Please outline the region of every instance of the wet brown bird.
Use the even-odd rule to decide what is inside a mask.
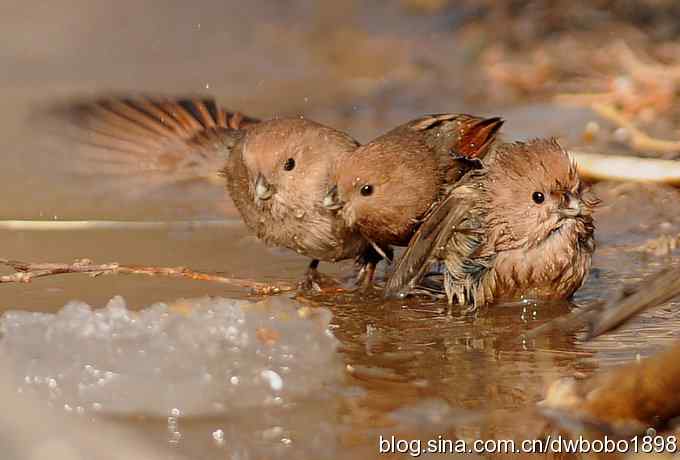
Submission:
[[[440,262],[444,265],[444,287],[450,303],[455,300],[460,304],[475,307],[504,300],[533,299],[564,299],[570,297],[583,283],[589,271],[594,248],[592,212],[598,200],[585,189],[567,152],[554,140],[534,140],[529,142],[498,143],[484,161],[484,168],[469,172],[432,211],[415,235],[386,286],[386,295],[402,294],[415,287],[433,263]]]
[[[441,114],[422,117],[406,123],[360,147],[342,159],[336,170],[335,183],[324,200],[324,205],[330,209],[335,209],[350,227],[358,229],[364,237],[377,246],[379,251],[389,245],[406,246],[423,218],[436,202],[445,196],[449,186],[459,180],[469,169],[479,166],[473,160],[482,158],[493,143],[504,121],[498,118],[483,118],[462,114]]]
[[[356,230],[349,228],[335,213],[322,206],[332,169],[339,159],[357,148],[357,142],[344,133],[309,120],[297,118],[286,118],[261,121],[219,108],[212,100],[143,99],[129,100],[117,99],[79,105],[73,110],[81,127],[85,127],[88,133],[87,141],[104,149],[108,159],[119,157],[123,170],[129,173],[142,168],[182,177],[194,177],[221,171],[232,199],[246,224],[265,243],[290,249],[312,258],[308,274],[311,280],[316,277],[319,260],[334,261],[358,257],[363,265],[374,265],[380,259]]]

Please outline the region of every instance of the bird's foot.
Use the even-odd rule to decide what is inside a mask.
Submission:
[[[340,288],[340,282],[335,278],[322,274],[316,269],[311,268],[307,270],[304,278],[298,285],[298,290],[304,293],[315,294],[337,292]]]
[[[375,284],[375,275],[376,265],[372,263],[367,263],[361,267],[353,282],[352,290],[370,293],[383,289],[382,287]]]

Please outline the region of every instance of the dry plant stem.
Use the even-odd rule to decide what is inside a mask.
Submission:
[[[559,103],[581,105],[585,105],[589,107],[601,117],[618,127],[627,130],[629,134],[629,145],[633,150],[666,153],[671,153],[680,151],[680,141],[658,139],[648,135],[638,128],[619,110],[613,105],[611,93],[604,93],[600,94],[566,94],[556,96],[555,100]]]
[[[162,267],[127,265],[122,265],[118,263],[94,264],[87,259],[78,260],[71,264],[49,263],[31,263],[11,260],[0,258],[0,264],[6,265],[14,269],[16,273],[0,276],[0,283],[27,283],[36,278],[72,273],[87,273],[93,276],[109,274],[135,274],[151,276],[162,276],[207,281],[225,284],[236,287],[250,289],[257,295],[268,295],[295,290],[297,286],[283,282],[273,284],[263,283],[252,280],[226,277],[220,275],[197,272],[185,267]]]
[[[593,180],[607,180],[663,183],[673,185],[680,185],[680,162],[676,161],[628,156],[599,154],[576,151],[570,151],[576,163],[581,176]]]
[[[595,315],[597,315],[605,303],[602,301],[596,301],[592,303],[574,310],[569,313],[551,320],[530,330],[522,336],[522,340],[531,340],[554,331],[560,331],[563,333],[569,333],[582,328],[584,325],[589,323]]]
[[[618,53],[621,63],[630,74],[634,76],[637,80],[656,80],[663,78],[673,81],[680,80],[680,65],[665,65],[653,62],[643,62],[625,42],[618,42],[613,49]]]
[[[585,326],[587,330],[587,338],[591,339],[617,328],[628,320],[644,310],[658,306],[680,295],[680,268],[673,267],[664,269],[648,277],[632,288],[622,289],[605,303],[604,301],[597,301],[573,311],[566,315],[556,318],[529,331],[523,336],[523,340],[532,339],[553,331],[558,330],[567,333],[580,329]]]
[[[680,151],[680,141],[672,141],[653,138],[640,130],[618,110],[612,104],[602,103],[593,103],[591,106],[594,111],[603,118],[628,131],[630,135],[630,144],[633,149],[644,151],[671,152],[675,152]]]
[[[674,267],[664,269],[642,281],[634,292],[604,307],[601,314],[589,320],[589,338],[594,338],[617,327],[643,310],[665,303],[680,294],[680,269]]]

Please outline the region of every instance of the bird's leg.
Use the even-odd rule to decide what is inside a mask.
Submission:
[[[305,292],[310,293],[335,292],[339,286],[339,281],[330,276],[324,275],[317,270],[320,262],[318,259],[313,259],[310,263],[303,279],[298,285],[298,289]]]
[[[383,256],[371,246],[363,253],[362,253],[357,262],[361,266],[356,278],[355,284],[362,289],[367,290],[374,287],[374,277],[376,268],[378,263],[383,260]],[[390,263],[393,258],[393,251],[391,247],[384,248],[380,249],[388,258]]]
[[[310,263],[303,279],[299,286],[301,290],[308,291],[321,291],[321,285],[320,287],[321,277],[318,268],[320,261],[317,259],[313,259]]]
[[[367,289],[372,286],[377,262],[369,261],[371,262],[365,262],[360,268],[355,281],[355,284],[363,289]]]

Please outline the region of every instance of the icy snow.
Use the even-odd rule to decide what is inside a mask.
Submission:
[[[189,299],[169,305],[158,303],[138,311],[128,309],[123,298],[115,297],[104,308],[95,309],[82,302],[71,302],[55,314],[8,311],[0,319],[0,354],[11,366],[19,392],[35,391],[47,398],[51,404],[74,413],[95,412],[168,416],[218,414],[254,406],[275,406],[318,389],[343,377],[342,364],[336,353],[337,342],[328,329],[331,313],[321,308],[309,309],[286,297],[274,297],[258,303],[224,298]]]

